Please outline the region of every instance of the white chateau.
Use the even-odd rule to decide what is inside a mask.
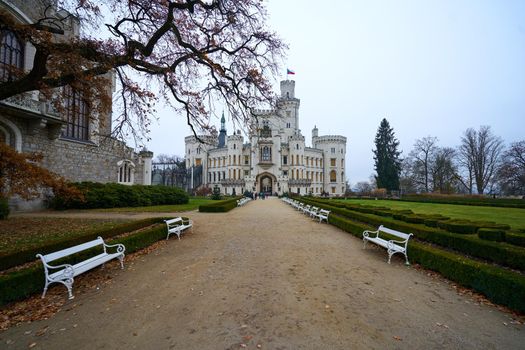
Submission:
[[[345,191],[345,171],[346,137],[338,135],[319,136],[316,126],[312,131],[311,147],[307,146],[299,128],[299,112],[300,100],[294,96],[295,80],[280,81],[281,93],[276,110],[259,110],[254,113],[252,122],[254,127],[248,143],[244,143],[244,137],[239,133],[227,137],[226,132],[224,114],[221,120],[221,128],[219,137],[199,136],[205,143],[199,142],[195,136],[185,137],[186,168],[202,166],[202,184],[211,188],[218,186],[223,194],[242,194],[246,191],[265,192],[269,194],[281,194],[289,192],[304,195],[308,194],[319,196],[324,193],[333,196],[343,195]]]

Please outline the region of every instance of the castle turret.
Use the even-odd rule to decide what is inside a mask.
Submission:
[[[286,99],[296,98],[295,97],[295,81],[293,80],[284,80],[280,82],[281,94],[281,98]]]
[[[222,114],[221,123],[221,127],[219,137],[219,142],[218,147],[220,148],[225,147],[226,135],[226,131],[225,122],[224,111]]]

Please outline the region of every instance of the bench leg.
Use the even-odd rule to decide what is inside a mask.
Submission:
[[[42,297],[41,297],[42,299],[45,298],[46,293],[48,288],[48,286],[47,281],[43,291]]]
[[[74,299],[74,296],[72,292],[72,286],[74,282],[74,280],[75,279],[72,278],[61,281],[67,288],[68,290],[69,300]]]
[[[124,255],[120,256],[119,258],[121,266],[121,269],[124,269],[123,261],[124,259]]]
[[[408,260],[407,254],[405,252],[405,257],[406,261],[405,265],[409,266],[410,264]]]
[[[388,259],[388,264],[392,263],[391,262],[391,258],[392,256],[395,252],[388,250],[388,256],[389,254]]]

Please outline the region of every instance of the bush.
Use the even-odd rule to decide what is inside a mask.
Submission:
[[[113,183],[106,184],[89,182],[71,184],[77,188],[84,194],[84,200],[67,200],[59,196],[55,196],[49,200],[49,206],[56,209],[87,209],[100,208],[131,207],[157,205],[161,205],[184,204],[189,202],[189,195],[181,189],[176,187],[135,185],[129,186]]]
[[[437,226],[447,231],[462,234],[474,234],[478,231],[478,226],[471,222],[467,220],[458,220],[450,219],[452,220],[440,221],[437,224]]]
[[[0,294],[0,306],[5,304],[26,298],[34,294],[42,292],[44,285],[44,270],[42,265],[37,266],[24,269],[0,276],[0,290],[3,290]],[[160,223],[148,229],[143,230],[109,242],[107,244],[112,244],[121,243],[125,245],[126,249],[126,255],[146,247],[166,237],[166,225]],[[76,255],[70,259],[66,259],[63,261],[73,263],[76,261],[82,260],[89,256],[89,252],[85,252],[84,257],[82,254]]]
[[[237,197],[237,198],[230,199],[212,203],[201,205],[199,207],[199,212],[227,212],[231,210],[236,207],[237,207],[237,200],[241,197]]]
[[[99,236],[106,239],[128,232],[134,231],[157,223],[163,219],[158,218],[148,218],[150,219],[139,220],[117,226],[112,228],[99,230],[80,236],[72,238],[65,238],[62,240],[49,243],[44,243],[38,247],[34,247],[13,253],[4,255],[0,255],[0,270],[6,270],[12,267],[31,262],[36,260],[36,254],[47,254],[92,240],[96,239]]]
[[[517,246],[525,247],[525,234],[516,232],[507,232],[505,238],[507,243]]]
[[[495,229],[486,228],[482,228],[478,230],[478,237],[481,239],[493,241],[499,241],[497,242],[505,241],[505,230]]]
[[[8,215],[9,215],[10,211],[7,198],[0,197],[0,220],[4,220],[7,219]]]

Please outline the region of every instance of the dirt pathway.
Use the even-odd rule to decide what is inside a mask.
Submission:
[[[116,273],[112,283],[96,291],[77,296],[70,306],[50,319],[14,327],[0,334],[0,347],[8,349],[27,349],[30,344],[35,349],[264,349],[428,349],[432,348],[461,349],[524,349],[525,333],[523,326],[510,323],[510,316],[491,306],[479,305],[467,296],[461,296],[442,280],[429,277],[425,272],[403,265],[401,259],[394,259],[391,265],[386,264],[386,251],[372,248],[363,250],[360,240],[332,226],[311,221],[277,199],[272,199],[259,200],[225,214],[190,213],[195,222],[194,233],[186,235],[181,241],[173,239],[165,246],[128,264],[124,272],[112,267]],[[42,329],[47,331],[42,335],[36,335]]]

